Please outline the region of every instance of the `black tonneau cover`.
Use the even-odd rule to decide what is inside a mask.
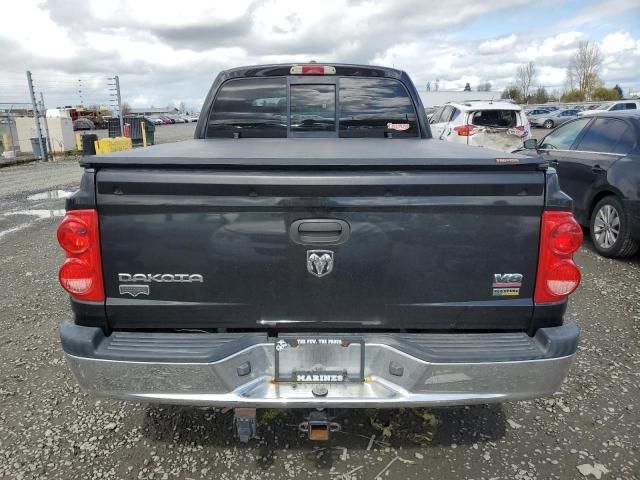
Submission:
[[[275,139],[196,139],[148,147],[92,157],[83,157],[81,164],[87,166],[171,166],[175,167],[198,166],[261,167],[405,167],[454,170],[459,169],[488,170],[509,168],[536,170],[546,163],[540,158],[508,153],[487,149],[429,139],[352,139],[336,138],[306,139],[279,138]]]

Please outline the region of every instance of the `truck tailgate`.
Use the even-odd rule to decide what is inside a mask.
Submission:
[[[226,168],[211,166],[131,166],[127,168],[105,165],[97,170],[96,182],[108,322],[115,329],[159,328],[182,329],[317,330],[361,329],[410,330],[526,330],[532,317],[540,222],[544,199],[544,172],[534,169],[452,168],[376,168],[357,166],[328,170],[298,167]]]

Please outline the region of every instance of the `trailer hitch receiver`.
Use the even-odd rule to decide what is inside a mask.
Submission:
[[[313,441],[329,441],[330,433],[341,431],[341,425],[330,418],[324,410],[320,411],[312,411],[309,415],[306,421],[300,423],[298,427],[299,431],[307,434],[309,439]]]

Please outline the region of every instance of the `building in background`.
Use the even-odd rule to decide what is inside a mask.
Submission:
[[[159,108],[151,107],[147,107],[143,108],[131,108],[129,113],[133,115],[151,116],[179,114],[180,110],[177,108],[173,108],[163,107]]]

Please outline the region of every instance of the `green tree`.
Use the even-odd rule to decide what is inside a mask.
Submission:
[[[534,92],[530,99],[533,103],[540,103],[538,104],[546,103],[550,100],[549,96],[545,88],[546,87],[538,87]]]
[[[613,88],[618,94],[618,98],[616,99],[622,99],[624,96],[622,89],[617,83]]]
[[[618,92],[615,88],[597,87],[593,89],[591,94],[591,98],[596,101],[606,101],[617,100],[621,98]]]
[[[471,88],[470,83],[466,82],[468,83],[465,84],[464,91],[471,91]]]
[[[564,92],[560,100],[563,102],[581,102],[585,100],[585,95],[578,89],[571,89]]]
[[[508,85],[503,91],[501,95],[501,99],[509,99],[514,101],[517,103],[522,103],[523,100],[522,91],[518,86],[514,85]]]

